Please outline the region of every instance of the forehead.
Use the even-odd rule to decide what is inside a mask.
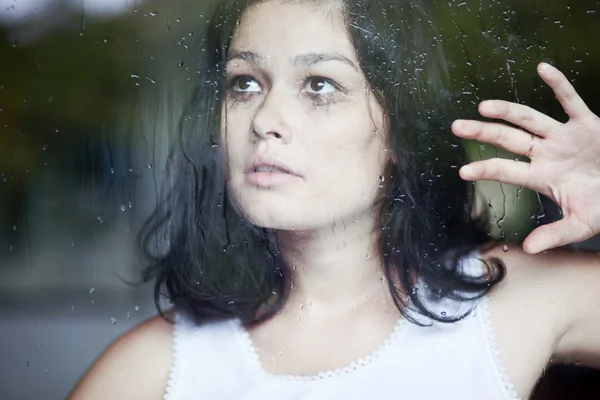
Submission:
[[[342,54],[351,60],[355,60],[354,50],[344,25],[343,16],[339,8],[328,5],[320,5],[315,2],[282,2],[266,1],[253,5],[243,15],[233,37],[229,51],[252,51],[268,57],[293,57],[300,53],[332,51]]]

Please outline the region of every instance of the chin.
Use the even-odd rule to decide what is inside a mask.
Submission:
[[[316,216],[308,214],[306,206],[300,208],[287,204],[269,204],[267,201],[260,204],[255,203],[251,204],[240,204],[239,206],[244,216],[256,226],[263,228],[279,230],[306,230],[316,228],[318,225]]]

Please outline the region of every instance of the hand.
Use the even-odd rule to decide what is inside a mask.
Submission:
[[[564,75],[559,70],[545,63],[539,63],[537,73],[550,86],[569,117],[569,121],[563,124],[527,106],[499,100],[483,101],[479,107],[479,113],[485,117],[503,120],[525,129],[521,130],[501,123],[466,120],[456,120],[452,125],[452,132],[459,137],[490,143],[514,153],[530,158],[530,163],[497,158],[472,163],[461,168],[460,174],[463,179],[471,181],[490,180],[527,187],[549,197],[561,207],[563,214],[562,220],[536,228],[524,241],[523,247],[526,252],[534,254],[556,247],[585,240],[600,232],[600,118],[591,112]]]

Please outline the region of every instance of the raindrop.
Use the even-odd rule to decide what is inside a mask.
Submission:
[[[148,14],[152,17],[158,16],[159,14],[157,11],[153,11]]]
[[[90,288],[90,289],[89,293],[92,294],[95,292],[95,288],[94,287]]]
[[[504,245],[503,247],[503,251],[505,252],[509,252],[507,251],[509,250],[507,245]]]
[[[121,211],[125,212],[127,211],[127,207],[125,205],[121,205],[120,210],[121,208]]]
[[[16,225],[13,225],[13,231],[16,231],[17,229]]]
[[[110,173],[113,174],[115,173],[115,169],[114,168],[110,168]]]
[[[101,217],[99,216],[98,215],[97,220],[101,223],[103,223],[103,221]]]
[[[26,361],[25,364],[26,367],[29,367],[30,365],[30,361]]]
[[[177,66],[179,67],[183,67],[184,63],[184,61],[182,60],[178,62]]]
[[[134,309],[136,312],[139,311],[140,307],[139,306],[135,306]]]
[[[46,145],[42,146],[42,151],[46,151],[48,149],[49,145]]]
[[[446,318],[447,317],[447,313],[444,311],[442,311],[441,314],[442,318]]]
[[[111,316],[111,320],[110,318],[112,324],[115,325],[117,321],[116,318],[112,317]]]

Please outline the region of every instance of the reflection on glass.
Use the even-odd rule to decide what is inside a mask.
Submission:
[[[378,398],[398,393],[423,398],[584,398],[582,379],[593,383],[599,355],[594,313],[600,266],[597,254],[600,213],[596,205],[600,144],[596,96],[598,54],[587,31],[594,30],[597,5],[517,3],[375,1],[283,2],[267,1],[171,2],[122,0],[110,2],[9,3],[1,13],[4,71],[0,77],[0,264],[5,360],[0,373],[9,384],[0,394],[7,398],[152,398],[272,398]]]

